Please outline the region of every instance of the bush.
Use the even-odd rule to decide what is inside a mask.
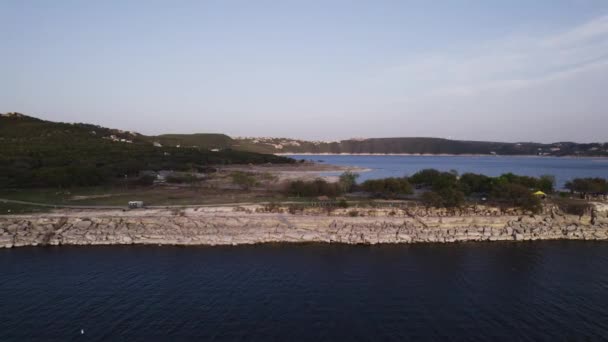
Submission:
[[[582,195],[591,194],[608,194],[608,180],[601,178],[577,178],[570,181],[565,184],[565,188],[572,192],[576,192]]]
[[[409,176],[409,181],[413,184],[421,186],[430,188],[436,191],[448,188],[453,188],[457,187],[458,183],[458,179],[456,173],[445,172],[441,172],[437,170],[433,169],[426,169],[416,173],[410,177]]]
[[[449,187],[439,191],[439,195],[440,195],[443,201],[443,206],[447,208],[458,208],[462,206],[465,201],[465,197],[463,192],[454,188]]]
[[[443,203],[443,201],[440,195],[436,192],[432,191],[424,192],[421,196],[421,200],[424,205],[428,208],[434,207],[439,208],[437,207],[442,207]]]
[[[271,213],[276,212],[280,212],[280,206],[278,203],[274,202],[271,202],[266,204],[262,207],[262,211],[265,212]]]
[[[422,194],[421,199],[424,205],[428,208],[433,207],[437,207],[456,208],[460,207],[464,204],[465,200],[464,194],[462,191],[452,188],[447,188],[438,192],[436,191],[429,191]]]
[[[397,195],[404,195],[413,193],[412,187],[409,182],[406,178],[396,178],[393,177],[389,178],[369,180],[362,183],[361,188],[365,191],[378,195],[392,196]]]
[[[342,188],[343,193],[344,192],[351,192],[355,186],[357,178],[359,178],[359,174],[348,171],[342,173],[339,178],[339,183]]]
[[[287,183],[285,190],[286,194],[291,196],[304,197],[310,197],[323,196],[334,197],[340,195],[342,190],[340,185],[336,183],[329,183],[322,179],[317,179],[313,181],[306,181],[298,180]]]
[[[506,173],[496,178],[494,184],[500,186],[508,183],[520,185],[530,190],[540,190],[546,193],[552,193],[554,189],[554,185],[555,181],[553,176],[549,175],[544,175],[539,178],[532,177],[528,176],[522,176],[516,175],[512,173]]]
[[[481,194],[486,194],[492,192],[493,183],[493,179],[490,177],[484,175],[471,173],[466,173],[461,176],[459,180],[461,189],[465,194],[469,195],[474,193]]]
[[[232,179],[233,183],[241,187],[242,189],[247,190],[256,185],[257,185],[257,181],[253,175],[245,172],[240,171],[236,171],[229,174]]]
[[[538,185],[538,189],[546,193],[551,193],[554,191],[555,181],[555,177],[551,175],[543,175],[539,177]]]
[[[493,190],[492,197],[493,198],[501,202],[515,207],[519,207],[523,209],[528,210],[534,213],[538,213],[542,208],[540,199],[536,196],[526,187],[520,184],[506,183],[498,186]]]
[[[304,210],[304,206],[300,204],[290,204],[287,209],[290,214],[294,214],[303,212]]]

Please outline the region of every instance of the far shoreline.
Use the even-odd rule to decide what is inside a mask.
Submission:
[[[405,153],[309,153],[311,152],[301,153],[273,153],[273,155],[282,156],[295,156],[299,155],[306,156],[378,156],[402,156],[425,157],[430,157],[434,156],[439,157],[518,157],[531,158],[535,157],[540,158],[557,158],[561,159],[565,158],[580,159],[584,158],[587,159],[601,159],[608,160],[608,156],[578,156],[574,155],[556,156],[528,155],[501,155],[479,154],[427,154]]]

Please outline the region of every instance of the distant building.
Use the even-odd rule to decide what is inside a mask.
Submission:
[[[144,202],[142,201],[129,201],[128,203],[128,207],[131,209],[142,208],[144,207]]]

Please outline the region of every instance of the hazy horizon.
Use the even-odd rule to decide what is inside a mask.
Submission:
[[[174,133],[224,133],[230,136],[277,137],[330,141],[353,138],[412,137],[434,137],[461,140],[517,142],[605,142],[608,77],[608,1],[554,1],[544,0],[531,3],[527,1],[451,1],[440,4],[421,1],[386,1],[354,3],[346,1],[269,2],[219,1],[170,3],[157,1],[107,1],[103,3],[22,1],[0,3],[1,58],[0,113],[19,112],[46,120],[89,123],[151,135]]]

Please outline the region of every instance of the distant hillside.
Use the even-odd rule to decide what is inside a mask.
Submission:
[[[127,178],[136,178],[141,170],[187,170],[201,168],[211,164],[288,163],[294,161],[288,158],[223,148],[231,138],[221,135],[198,135],[188,136],[174,135],[151,137],[131,132],[82,123],[72,124],[46,121],[16,113],[0,114],[0,188],[20,187],[76,186],[97,185]],[[219,151],[212,151],[205,146],[221,147]],[[201,147],[176,147],[176,145],[197,145]],[[155,146],[154,142],[161,142]]]
[[[608,156],[608,143],[597,143],[581,144],[570,142],[562,142],[550,144],[545,144],[528,142],[522,143],[511,143],[451,140],[438,138],[377,138],[344,140],[337,142],[304,141],[285,138],[243,138],[235,139],[232,148],[263,153],[337,153],[368,154],[450,154],[459,155],[464,154],[495,155],[533,155],[556,156]]]
[[[228,136],[224,134],[210,134],[198,133],[196,134],[165,134],[157,136],[152,136],[148,139],[158,142],[163,145],[171,146],[190,147],[210,149],[225,149],[230,148],[233,144],[233,140]]]

